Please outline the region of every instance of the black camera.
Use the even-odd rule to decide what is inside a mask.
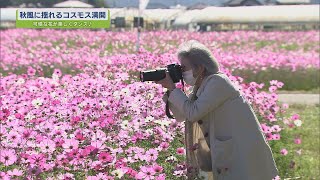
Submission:
[[[166,76],[166,70],[168,70],[169,74],[173,81],[175,83],[180,82],[178,81],[182,80],[182,70],[181,65],[177,64],[171,64],[166,67],[167,68],[153,69],[155,70],[140,71],[140,79],[142,82],[147,81],[158,81],[164,79]]]

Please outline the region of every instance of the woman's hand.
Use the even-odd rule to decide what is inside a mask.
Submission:
[[[170,76],[168,71],[166,71],[166,77],[163,79],[159,81],[155,81],[156,84],[160,84],[164,87],[168,89],[170,91],[171,91],[176,88],[175,83],[174,85],[173,81]]]

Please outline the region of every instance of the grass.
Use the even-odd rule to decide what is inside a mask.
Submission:
[[[54,69],[60,69],[63,75],[67,74],[74,75],[81,73],[82,71],[83,70],[71,67],[71,65],[65,65],[65,66],[58,64],[54,64],[53,67],[40,65],[42,69],[43,73],[43,75],[39,75],[37,71],[36,75],[40,77],[52,77],[52,75],[54,71]],[[15,75],[27,74],[27,67],[29,66],[20,66],[20,67],[13,70],[14,69],[10,69],[7,71],[2,70],[4,69],[0,69],[0,74],[4,75],[2,76],[7,76],[10,74],[17,74]]]
[[[268,69],[263,71],[259,71],[255,73],[251,70],[235,70],[232,75],[236,75],[242,77],[246,83],[251,82],[263,83],[268,86],[270,81],[272,80],[276,80],[280,81],[284,83],[284,85],[281,89],[281,90],[292,91],[297,91],[295,90],[302,91],[308,91],[315,90],[319,89],[320,85],[320,74],[318,69],[314,68],[310,68],[304,69],[300,68],[295,71],[293,71],[290,69],[283,68],[279,69],[272,68],[268,68]],[[263,90],[267,90],[269,89],[265,89]]]
[[[298,105],[291,105],[289,109],[286,114],[286,117],[296,113],[300,115],[300,118],[303,122],[302,127],[295,129],[287,129],[282,132],[280,141],[274,141],[270,142],[275,158],[278,167],[282,178],[288,178],[299,177],[299,179],[303,179],[314,180],[320,177],[319,167],[320,149],[319,137],[320,117],[320,109],[319,105],[314,106]],[[303,142],[300,144],[294,144],[293,141],[296,136],[300,137]],[[279,153],[282,148],[286,148],[288,150],[288,154],[284,156]],[[295,152],[300,149],[302,149],[302,153],[303,154],[299,155]],[[293,166],[294,162],[296,164]]]

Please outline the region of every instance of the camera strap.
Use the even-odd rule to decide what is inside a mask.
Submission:
[[[173,119],[175,118],[170,114],[169,107],[169,103],[167,100],[166,105],[166,114],[168,118]]]

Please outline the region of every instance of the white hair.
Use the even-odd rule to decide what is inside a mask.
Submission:
[[[182,58],[180,57],[186,58],[189,60],[192,67],[198,69],[201,64],[205,67],[205,76],[216,73],[218,72],[220,68],[219,64],[214,57],[210,51],[206,46],[195,40],[190,40],[184,43],[183,43],[179,46],[177,54],[178,54],[178,58]]]

